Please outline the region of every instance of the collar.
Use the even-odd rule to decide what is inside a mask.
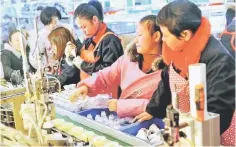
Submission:
[[[93,37],[93,41],[96,45],[97,43],[104,34],[106,33],[107,27],[105,23],[101,23],[100,29],[99,30],[95,36]]]
[[[18,56],[16,57],[20,59],[21,57],[21,53],[14,48],[8,43],[5,43],[4,46],[4,50],[8,50],[12,52],[15,56]]]
[[[168,47],[164,42],[163,45],[163,57],[164,61],[167,65],[171,65],[169,64],[173,63],[174,67],[180,70],[180,75],[185,78],[186,77],[188,77],[188,66],[192,64],[195,64],[199,62],[201,56],[201,52],[204,50],[207,43],[209,39],[211,31],[211,27],[210,23],[208,19],[202,16],[201,23],[198,29],[195,33],[193,37],[187,42],[186,43],[182,51],[174,51]]]

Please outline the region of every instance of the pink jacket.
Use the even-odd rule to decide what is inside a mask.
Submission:
[[[128,56],[123,55],[114,63],[109,67],[103,69],[98,72],[93,74],[92,77],[86,79],[80,82],[79,85],[86,85],[89,89],[89,96],[94,96],[100,93],[111,93],[112,89],[111,87],[116,87],[120,86],[122,90],[121,96],[117,103],[117,114],[121,117],[136,116],[145,111],[147,105],[161,78],[161,70],[159,70],[149,74],[146,74],[139,69],[138,62],[131,62]]]

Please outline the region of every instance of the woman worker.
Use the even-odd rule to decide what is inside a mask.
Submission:
[[[100,70],[113,64],[123,53],[123,49],[121,44],[121,40],[111,31],[103,21],[103,14],[102,5],[97,1],[90,1],[90,2],[79,5],[76,9],[74,14],[75,22],[80,29],[82,30],[86,37],[83,43],[82,48],[78,48],[76,51],[78,58],[77,62],[82,63],[78,66],[80,69],[80,76],[81,80],[82,80],[92,75],[92,73],[96,72]],[[67,54],[70,54],[76,46],[68,42],[67,50]],[[113,89],[113,97],[117,97],[117,91],[118,87]]]
[[[189,101],[188,80],[188,73],[189,75],[188,66],[191,64],[202,63],[206,63],[207,103],[207,111],[220,114],[220,122],[221,144],[226,145],[235,145],[235,114],[234,116],[235,108],[235,61],[219,41],[211,35],[211,25],[207,18],[202,17],[201,10],[193,3],[187,0],[175,0],[161,9],[157,16],[157,22],[160,26],[163,36],[163,61],[169,66],[164,71],[166,76],[162,80],[149,103],[145,112],[135,118],[141,121],[151,119],[153,116],[156,117],[162,118],[166,116],[166,106],[171,103],[171,92],[177,92],[179,100],[179,109],[183,112],[188,112],[190,107]]]
[[[161,59],[161,52],[162,54],[161,46],[162,42],[161,40],[162,34],[161,34],[159,26],[157,26],[155,22],[156,18],[154,15],[150,15],[141,19],[138,25],[137,37],[137,41],[128,52],[128,55],[124,55],[119,58],[115,63],[108,67],[98,72],[93,74],[93,76],[86,79],[82,81],[78,84],[79,87],[77,91],[70,97],[71,101],[76,101],[80,95],[87,95],[92,96],[96,95],[100,93],[110,93],[111,91],[110,87],[115,87],[120,86],[122,90],[121,95],[118,100],[116,99],[109,100],[108,107],[110,111],[115,111],[121,117],[126,117],[128,116],[133,117],[145,111],[146,106],[149,101],[161,78],[161,72],[160,68],[161,64],[155,64],[155,61],[159,63]],[[152,64],[154,64],[154,68],[152,68]]]

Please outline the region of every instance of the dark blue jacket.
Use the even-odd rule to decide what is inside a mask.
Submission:
[[[228,51],[233,57],[235,60],[235,49],[236,51],[235,45],[236,47],[235,42],[236,41],[235,38],[236,37],[235,34],[236,34],[235,30],[236,24],[235,25],[236,21],[236,17],[235,19],[233,19],[231,23],[227,26],[226,30],[223,32],[220,40],[221,42]]]
[[[235,61],[231,55],[227,51],[219,41],[212,36],[211,36],[206,46],[201,55],[200,59],[200,63],[206,63],[207,89],[207,101],[208,111],[220,114],[220,130],[221,134],[229,127],[233,114],[235,110]],[[147,112],[155,117],[162,118],[166,117],[166,109],[167,105],[171,104],[171,93],[169,83],[168,67],[165,67],[161,75],[162,79],[159,84],[150,101],[146,109]]]
[[[98,46],[97,51],[95,55],[100,57],[98,61],[94,63],[90,63],[83,61],[81,65],[81,69],[89,75],[93,75],[91,74],[100,70],[113,64],[119,57],[123,55],[123,48],[121,44],[121,40],[116,36],[111,34],[103,38],[103,39]],[[85,46],[89,46],[90,43],[93,43],[94,47],[96,44],[90,39],[88,39],[86,40],[82,43],[87,45]],[[107,32],[112,32],[108,27],[106,31]]]

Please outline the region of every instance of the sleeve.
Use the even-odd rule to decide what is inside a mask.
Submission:
[[[109,67],[103,68],[105,69],[98,71],[100,72],[95,73],[90,77],[82,81],[78,84],[78,86],[85,85],[89,88],[89,96],[94,96],[101,93],[106,93],[110,92],[111,88],[109,87],[113,87],[117,86],[117,88],[120,84],[121,74],[121,67],[124,57],[125,56],[121,56],[116,62]]]
[[[149,101],[149,99],[119,99],[117,103],[117,113],[119,117],[134,117],[140,114],[146,110],[146,107]]]
[[[14,70],[11,68],[11,58],[7,55],[3,53],[1,56],[1,60],[3,68],[4,74],[6,80],[10,80],[11,74]]]
[[[235,110],[235,66],[234,62],[220,62],[214,65],[208,65],[206,69],[207,69],[207,103],[208,111],[211,112],[220,114],[220,130],[221,134],[229,127],[232,117],[233,114]]]
[[[236,40],[232,37],[234,37],[233,34],[225,34],[223,33],[220,39],[220,40],[223,45],[227,50],[234,58],[235,60],[235,47],[234,49],[235,44],[234,47],[232,43],[231,45],[231,38],[232,39],[233,39],[235,40],[232,40],[234,43],[235,41]]]
[[[122,54],[123,56],[123,48],[119,39],[117,38],[112,38],[110,39],[105,39],[102,43],[102,47],[100,51],[99,52],[101,53],[99,53],[102,59],[102,61],[97,63],[95,67],[95,71],[98,71],[106,67],[112,65]]]
[[[62,69],[62,74],[58,76],[57,77],[57,78],[60,82],[62,86],[65,85],[66,81],[71,78],[75,76],[80,76],[75,74],[79,73],[75,70],[77,70],[77,68],[73,66],[69,66],[66,62],[64,66]]]
[[[79,52],[81,49],[83,44],[81,43],[80,39],[78,39],[75,41],[75,45],[77,49],[77,52]],[[78,54],[80,53],[78,53],[76,53]]]
[[[147,112],[155,117],[159,118],[163,118],[166,117],[166,109],[167,105],[171,104],[171,93],[170,89],[169,82],[168,68],[166,67],[165,67],[162,72],[161,75],[161,81],[159,83],[157,88],[154,92],[152,97],[147,106],[146,111]]]

